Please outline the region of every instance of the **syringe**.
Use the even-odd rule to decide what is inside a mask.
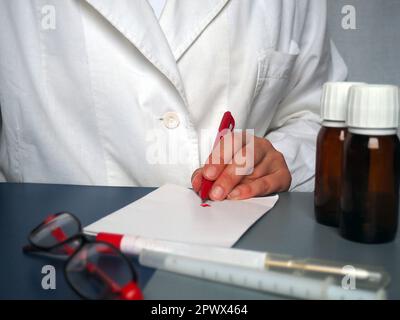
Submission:
[[[142,265],[184,275],[217,282],[271,293],[295,298],[310,299],[344,299],[357,300],[361,299],[368,300],[379,300],[386,299],[386,293],[384,289],[379,287],[371,290],[361,289],[355,289],[353,290],[342,288],[332,276],[327,276],[323,278],[313,278],[308,275],[296,275],[296,273],[285,273],[267,270],[260,270],[252,269],[220,263],[212,262],[164,252],[144,249],[140,254],[139,261]]]
[[[98,233],[95,240],[108,242],[119,248],[122,252],[128,255],[139,255],[145,249],[188,257],[206,261],[226,264],[259,270],[266,270],[283,272],[312,273],[316,276],[324,277],[328,275],[339,276],[351,276],[358,280],[365,282],[371,282],[373,286],[385,286],[389,281],[389,277],[387,273],[382,270],[373,270],[369,268],[352,265],[352,269],[342,268],[348,264],[312,259],[295,259],[290,256],[249,250],[190,244],[145,238],[137,236],[111,234],[105,233]]]

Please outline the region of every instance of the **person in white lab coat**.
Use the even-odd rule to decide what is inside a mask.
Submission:
[[[326,0],[170,0],[166,1],[148,0],[0,0],[0,100],[2,120],[0,142],[0,178],[4,181],[101,185],[158,186],[167,182],[191,186],[197,191],[202,175],[216,181],[210,197],[216,201],[229,197],[237,199],[287,190],[311,191],[313,187],[316,136],[319,129],[319,101],[323,82],[344,80],[347,74],[346,66],[326,33]],[[206,129],[217,130],[222,114],[228,109],[236,119],[236,128],[254,129],[254,171],[249,176],[236,175],[231,165],[210,165],[196,171],[207,159],[211,147],[201,133]]]

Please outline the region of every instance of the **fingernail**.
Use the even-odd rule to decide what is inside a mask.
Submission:
[[[217,170],[216,167],[212,166],[211,166],[206,170],[205,174],[207,178],[211,179],[215,178],[216,174],[217,174]]]
[[[229,199],[234,199],[239,197],[240,195],[240,190],[238,189],[234,189],[228,196]]]
[[[211,195],[213,199],[217,199],[217,200],[221,199],[224,193],[224,191],[221,186],[217,186],[212,189]]]

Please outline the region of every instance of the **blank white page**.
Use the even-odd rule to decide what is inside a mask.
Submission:
[[[256,198],[245,200],[226,200],[219,202],[209,202],[210,207],[200,207],[200,197],[191,189],[171,184],[167,184],[161,187],[138,200],[86,227],[85,232],[92,234],[103,232],[140,236],[148,238],[198,244],[226,247],[231,247],[246,231],[249,227],[274,206],[278,199],[277,195],[269,197]]]

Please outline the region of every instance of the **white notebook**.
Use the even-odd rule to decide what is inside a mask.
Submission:
[[[214,246],[230,247],[261,217],[273,207],[278,200],[278,196],[262,197],[245,200],[226,200],[219,202],[209,202],[210,207],[202,207],[199,196],[191,189],[171,184],[167,184],[150,193],[142,198],[130,204],[84,228],[85,233],[94,234],[102,232],[140,236],[148,238]]]

